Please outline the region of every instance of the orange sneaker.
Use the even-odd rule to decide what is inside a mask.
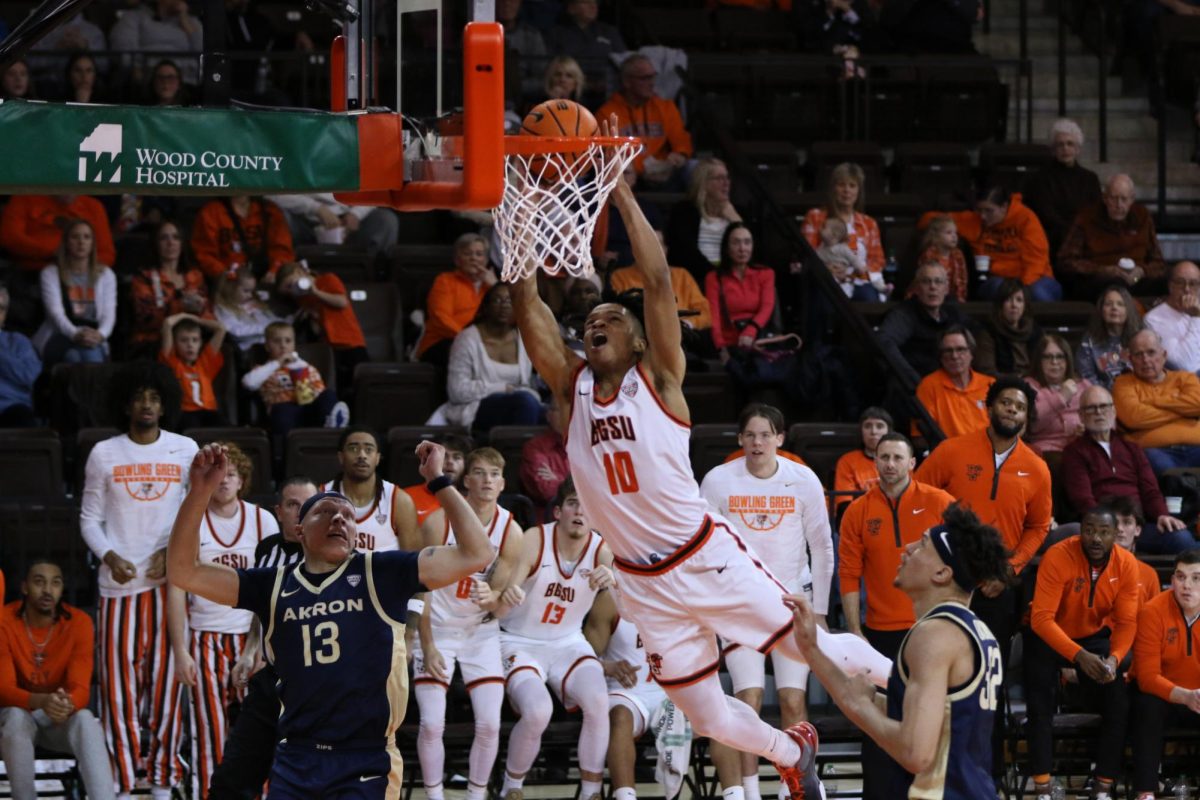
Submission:
[[[810,722],[800,722],[786,729],[784,733],[794,740],[801,750],[800,759],[793,765],[775,765],[783,782],[787,786],[792,800],[821,800],[820,783],[816,773],[815,760],[819,744],[818,732]]]

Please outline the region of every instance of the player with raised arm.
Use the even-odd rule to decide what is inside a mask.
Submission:
[[[618,607],[642,634],[655,678],[692,723],[696,733],[766,757],[777,765],[794,798],[816,797],[816,776],[812,772],[817,740],[815,728],[803,722],[785,733],[766,724],[745,704],[725,696],[717,676],[720,655],[715,635],[765,653],[778,646],[798,659],[801,655],[791,636],[792,615],[783,602],[785,589],[745,551],[727,522],[714,515],[700,493],[689,463],[690,415],[681,389],[686,365],[667,259],[630,188],[621,180],[612,193],[612,201],[624,220],[644,286],[645,324],[628,306],[604,302],[590,311],[584,326],[582,359],[562,340],[553,313],[538,296],[533,276],[516,282],[512,291],[518,327],[530,357],[569,421],[565,438],[574,482],[592,523],[614,553],[618,576]],[[821,633],[821,648],[854,672],[867,671],[882,684],[890,664],[859,637]]]
[[[321,492],[306,500],[298,515],[304,558],[298,565],[259,569],[239,569],[199,560],[200,526],[208,503],[227,472],[224,449],[212,444],[199,451],[190,470],[190,489],[176,517],[167,551],[168,580],[175,586],[216,603],[252,610],[264,624],[264,652],[278,672],[282,709],[278,729],[280,739],[270,777],[272,798],[358,797],[367,798],[398,797],[402,787],[402,761],[393,737],[407,709],[408,684],[403,621],[408,600],[415,593],[449,585],[484,568],[494,556],[477,516],[442,474],[443,449],[424,441],[418,448],[421,475],[428,480],[456,531],[457,544],[408,552],[360,553],[353,548],[357,535],[353,505],[342,494]]]
[[[973,591],[987,580],[1009,581],[1008,556],[998,533],[969,511],[954,504],[944,512],[943,523],[926,531],[920,540],[907,545],[894,584],[911,598],[918,619],[902,643],[887,686],[886,713],[876,703],[876,688],[861,677],[851,677],[823,653],[818,641],[817,614],[802,596],[791,597],[796,616],[795,637],[814,674],[845,714],[895,760],[886,766],[893,773],[881,777],[891,797],[975,800],[996,796],[992,775],[991,731],[1003,675],[999,646],[988,628],[968,607]]]
[[[493,615],[501,593],[515,567],[521,551],[521,529],[511,513],[497,504],[504,487],[504,459],[497,450],[485,446],[466,455],[463,482],[466,501],[487,533],[494,560],[478,573],[427,594],[419,625],[420,635],[413,657],[413,685],[420,712],[417,746],[427,800],[442,800],[445,756],[444,737],[447,694],[457,663],[469,694],[475,723],[469,759],[467,800],[483,800],[499,748],[504,682],[501,662],[499,625]],[[421,524],[426,544],[433,546],[457,542],[455,529],[445,511],[438,508]]]

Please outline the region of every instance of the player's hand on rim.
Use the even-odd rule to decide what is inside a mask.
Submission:
[[[420,461],[419,472],[426,482],[432,481],[443,474],[445,454],[445,449],[442,445],[425,440],[417,445],[415,452]]]

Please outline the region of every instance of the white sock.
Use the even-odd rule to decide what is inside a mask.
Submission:
[[[132,800],[132,795],[129,793],[118,793],[116,796],[116,800]]]
[[[504,774],[504,779],[501,792],[502,796],[513,790],[523,790],[523,776],[519,778],[514,777],[506,770]]]
[[[466,800],[485,800],[487,792],[487,786],[479,786],[469,782],[466,792]],[[440,791],[441,787],[439,787],[439,798],[440,796]]]
[[[761,798],[758,775],[743,776],[742,784],[745,794],[745,800],[761,800]]]
[[[444,800],[444,783],[439,783],[435,786],[423,786],[427,800]]]
[[[152,800],[171,800],[171,787],[163,786],[151,786],[150,789]]]
[[[581,779],[580,788],[581,791],[580,796],[581,800],[590,800],[593,796],[601,794],[603,786],[602,781],[593,781]]]
[[[722,800],[745,800],[745,792],[743,786],[733,786],[735,787],[723,788],[722,791]]]
[[[613,800],[636,800],[637,797],[635,787],[622,787],[614,790],[613,795]]]
[[[785,783],[781,782],[779,787],[778,794],[778,800],[789,800],[791,796],[789,791]]]

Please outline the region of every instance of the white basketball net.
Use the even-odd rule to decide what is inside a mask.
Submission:
[[[503,254],[502,280],[509,282],[530,276],[540,268],[554,275],[563,271],[575,276],[588,276],[594,272],[591,248],[595,225],[611,191],[627,166],[642,149],[639,142],[632,140],[615,144],[591,142],[585,151],[576,153],[506,154],[506,177],[502,201],[493,211],[495,229],[500,238]]]

